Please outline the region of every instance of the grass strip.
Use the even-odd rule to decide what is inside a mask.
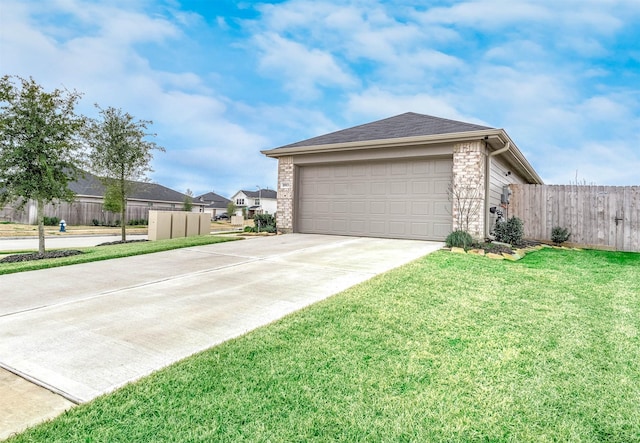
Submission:
[[[377,277],[268,326],[184,360],[124,388],[73,409],[8,441],[13,442],[290,442],[294,441],[383,442],[555,442],[559,441],[606,442],[640,441],[640,254],[585,251],[542,250],[512,264],[471,256],[439,252]]]
[[[153,241],[125,243],[121,244],[89,247],[67,248],[83,251],[83,254],[68,257],[38,260],[15,263],[0,263],[0,275],[5,274],[57,267],[125,257],[146,254],[182,248],[205,245],[229,241],[238,240],[238,238],[207,235]]]

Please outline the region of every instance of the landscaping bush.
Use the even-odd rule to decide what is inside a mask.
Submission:
[[[516,217],[512,217],[504,222],[497,223],[494,229],[496,240],[500,242],[508,243],[513,245],[517,245],[521,243],[523,238],[524,232],[522,220]]]
[[[244,228],[244,232],[253,232],[254,230],[254,228],[250,226],[245,226]]]
[[[473,244],[473,239],[469,233],[463,230],[457,230],[450,233],[445,240],[447,247],[458,247],[466,249]]]
[[[58,217],[52,217],[44,216],[44,225],[49,226],[56,226],[59,224],[60,220]]]
[[[255,225],[254,232],[258,232],[258,230],[261,232],[276,232],[276,221],[273,215],[269,214],[256,214],[254,217],[254,221]]]
[[[101,224],[101,222],[97,219],[92,219],[92,225],[95,226],[100,226]]]
[[[567,241],[571,235],[568,228],[564,228],[557,226],[552,228],[551,238],[552,242],[559,245]]]

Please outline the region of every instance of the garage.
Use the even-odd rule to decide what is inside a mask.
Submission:
[[[452,158],[431,159],[423,158],[388,161],[374,161],[302,166],[298,168],[297,222],[296,232],[360,236],[436,240],[443,240],[452,229],[451,203],[447,192],[452,180]]]
[[[277,227],[279,233],[307,233],[443,241],[454,229],[463,229],[478,240],[490,235],[491,209],[502,203],[494,197],[501,194],[505,186],[511,183],[543,183],[540,178],[506,132],[502,129],[410,112],[321,135],[260,152],[278,160]],[[451,188],[455,198],[448,196]]]

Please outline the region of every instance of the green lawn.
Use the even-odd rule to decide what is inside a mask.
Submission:
[[[516,262],[499,262],[479,257],[439,252],[380,276],[268,326],[187,359],[123,389],[76,408],[9,441],[14,442],[244,442],[432,442],[632,442],[640,440],[640,254],[545,249]]]
[[[206,235],[153,241],[128,243],[93,247],[80,247],[71,249],[83,251],[84,254],[60,258],[46,259],[14,263],[0,263],[0,275],[26,271],[64,266],[125,257],[165,251],[174,249],[211,244],[233,240],[237,240],[237,238],[222,237],[213,235]],[[33,251],[16,251],[16,253],[23,252],[35,252]]]

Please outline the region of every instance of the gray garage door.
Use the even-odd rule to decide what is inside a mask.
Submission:
[[[452,180],[452,159],[418,159],[399,161],[351,163],[299,167],[299,189],[297,205],[297,232],[361,236],[434,240],[443,240],[452,229],[451,203],[446,192]]]

